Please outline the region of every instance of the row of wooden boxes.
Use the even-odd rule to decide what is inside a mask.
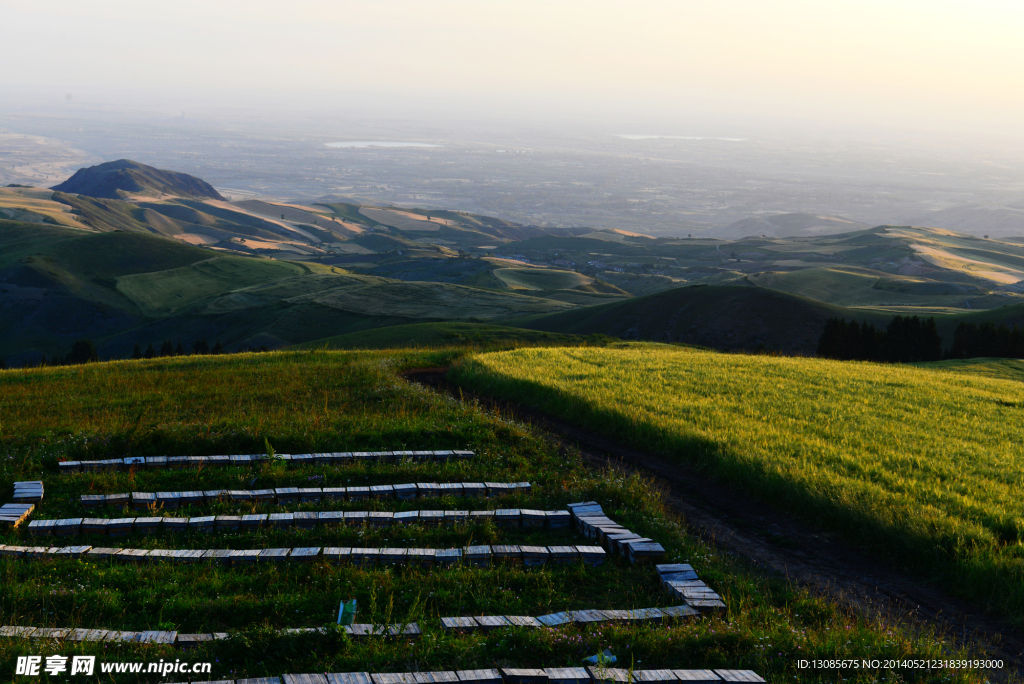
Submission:
[[[141,632],[95,629],[69,628],[41,628],[14,626],[0,627],[0,637],[76,642],[110,642],[172,645],[187,649],[208,642],[227,639],[228,633],[198,634],[186,634],[173,631],[145,631]],[[377,635],[408,638],[418,638],[422,633],[417,623],[388,625],[354,624],[343,628],[348,635],[355,638]],[[287,628],[279,631],[281,635],[295,635],[323,631],[319,628]]]
[[[368,673],[286,674],[281,677],[207,681],[200,684],[595,684],[632,684],[636,683],[673,684],[684,682],[692,684],[761,683],[765,680],[752,671],[720,669],[713,670],[679,669],[640,670],[590,666],[586,668],[507,668],[472,670],[395,673]],[[0,637],[75,642],[135,643],[172,645],[187,649],[206,643],[229,638],[227,633],[199,634],[185,634],[172,631],[147,631],[141,632],[71,628],[41,628],[14,626],[1,626]],[[400,625],[381,625],[359,624],[347,626],[345,630],[351,637],[358,638],[379,634],[397,637],[416,638],[422,633],[417,623]],[[317,628],[281,630],[292,634],[321,631]]]
[[[696,617],[700,612],[689,606],[684,605],[664,608],[651,608],[627,610],[583,610],[559,612],[536,617],[524,616],[478,616],[446,617],[441,619],[442,627],[445,631],[460,632],[490,631],[504,627],[555,627],[571,624],[586,625],[618,622],[623,623],[658,623],[669,620]]]
[[[724,611],[726,607],[722,597],[700,580],[690,564],[660,564],[655,566],[662,586],[675,598],[684,600],[689,605],[702,612]]]
[[[14,483],[14,492],[13,499],[15,503],[41,503],[44,493],[43,481],[20,481]]]
[[[393,499],[409,501],[419,498],[438,498],[444,496],[464,498],[484,498],[531,492],[533,488],[529,482],[507,483],[486,482],[482,483],[414,483],[389,485],[313,488],[299,488],[293,487],[253,490],[206,490],[118,493],[103,495],[82,495],[80,501],[87,508],[106,506],[131,506],[139,511],[157,507],[169,509],[192,505],[206,505],[228,501],[275,505],[318,503],[322,501],[357,501],[375,499]]]
[[[29,517],[36,506],[31,503],[10,503],[0,506],[0,526],[13,528],[17,527]]]
[[[589,666],[585,668],[576,667],[535,669],[531,668],[506,668],[474,670],[393,673],[366,673],[286,674],[280,677],[199,682],[194,680],[192,684],[637,684],[641,683],[660,684],[678,684],[683,681],[689,684],[764,683],[764,679],[752,671],[724,669],[707,670],[685,669],[641,670]]]
[[[125,536],[131,533],[151,534],[160,531],[243,531],[254,532],[264,529],[313,529],[319,526],[389,527],[395,525],[420,525],[435,527],[492,521],[501,528],[527,527],[559,529],[569,525],[569,514],[564,511],[546,511],[523,509],[498,509],[479,511],[457,510],[422,510],[393,513],[384,511],[320,511],[263,514],[181,517],[74,518],[34,520],[28,526],[29,533],[36,536],[89,534],[90,535]]]
[[[242,455],[178,456],[129,457],[86,461],[63,461],[58,463],[60,472],[82,472],[139,469],[173,469],[218,466],[246,466],[271,458],[264,454]],[[443,461],[475,457],[475,452],[466,450],[434,450],[430,451],[399,451],[343,452],[299,454],[275,454],[272,459],[300,464],[343,464],[358,461],[381,461],[385,462],[406,460],[421,461]]]
[[[660,544],[636,534],[616,523],[604,514],[599,504],[594,501],[567,505],[572,513],[575,527],[589,538],[597,540],[606,548],[627,557],[631,563],[655,562],[664,558],[665,550]],[[684,600],[687,605],[703,613],[724,612],[726,606],[720,595],[699,579],[692,566],[685,564],[655,564],[661,585],[675,598]]]
[[[72,546],[59,547],[0,545],[0,557],[29,558],[80,558],[99,561],[112,559],[132,563],[161,562],[192,563],[207,561],[239,566],[263,562],[310,562],[320,559],[333,564],[351,564],[358,567],[411,565],[426,566],[446,566],[461,562],[477,567],[487,567],[494,563],[518,563],[526,567],[539,567],[547,564],[566,565],[579,562],[592,566],[603,564],[605,553],[601,547],[575,546],[470,546],[462,549],[336,547],[309,547],[237,550],[223,549],[137,549]]]
[[[181,636],[199,636],[208,637],[207,641],[228,638],[228,633],[219,633],[211,635],[181,635],[174,631],[145,631],[141,632],[98,629],[66,628],[41,628],[18,626],[1,626],[0,637],[73,642],[110,642],[177,645]]]
[[[575,527],[590,539],[598,542],[610,552],[619,554],[627,558],[632,564],[658,562],[665,557],[665,549],[661,544],[635,533],[620,525],[605,515],[600,505],[595,502],[575,503],[567,506],[572,515]]]

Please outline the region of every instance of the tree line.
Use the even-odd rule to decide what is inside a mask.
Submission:
[[[55,366],[78,365],[100,360],[96,348],[92,341],[87,339],[82,339],[74,342],[69,353],[63,356],[54,354],[49,360],[44,354],[38,366]]]
[[[817,345],[817,356],[842,360],[858,360],[905,363],[940,360],[942,356],[942,342],[937,330],[934,318],[923,319],[916,316],[897,316],[891,320],[884,330],[866,322],[859,323],[839,318],[829,318]]]
[[[183,356],[187,354],[180,340],[175,344],[168,340],[164,340],[158,352],[151,342],[144,352],[140,345],[136,344],[131,358],[135,360],[142,359],[149,359],[161,357]],[[212,349],[206,339],[198,339],[193,343],[191,354],[195,355],[224,354],[225,350],[221,342],[217,340]]]
[[[912,362],[985,357],[1002,358],[1024,358],[1024,330],[1015,325],[1011,328],[1004,324],[960,322],[955,329],[951,347],[943,354],[941,341],[933,318],[923,319],[916,316],[895,316],[884,330],[866,322],[849,321],[841,318],[829,318],[818,343],[817,353],[819,357],[847,360],[862,360],[888,362]]]
[[[1011,329],[1004,324],[982,323],[962,323],[955,328],[953,342],[947,357],[957,359],[983,357],[1024,358],[1024,332],[1015,325]]]

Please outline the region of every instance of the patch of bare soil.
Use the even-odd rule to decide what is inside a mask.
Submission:
[[[506,401],[462,392],[463,396],[477,399],[481,404],[531,424],[562,448],[578,449],[586,462],[597,468],[608,464],[650,475],[663,486],[669,506],[684,517],[689,532],[721,549],[739,556],[770,573],[782,573],[798,585],[869,615],[884,614],[910,624],[928,623],[1006,663],[1006,670],[990,672],[990,680],[1006,681],[1014,674],[1024,677],[1024,635],[1003,620],[987,614],[968,603],[912,577],[868,551],[849,545],[837,535],[802,522],[729,486],[713,480],[691,468],[615,442],[597,434],[523,406]],[[406,373],[407,379],[459,397],[459,388],[447,382],[445,368],[415,369]]]

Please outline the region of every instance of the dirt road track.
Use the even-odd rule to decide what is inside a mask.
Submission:
[[[675,462],[619,444],[594,433],[520,405],[463,391],[463,395],[533,425],[561,448],[577,448],[588,463],[601,468],[608,463],[654,476],[664,487],[669,505],[683,516],[691,533],[770,572],[782,573],[801,586],[869,614],[884,614],[910,622],[935,624],[954,637],[980,645],[993,658],[1001,658],[1007,666],[1003,672],[991,671],[990,681],[1005,681],[1012,672],[1024,678],[1024,635],[1004,621],[987,614],[937,588],[922,583],[862,549],[853,548],[836,535],[796,520],[771,507]],[[410,370],[404,375],[410,380],[459,397],[460,390],[446,381],[446,367]]]

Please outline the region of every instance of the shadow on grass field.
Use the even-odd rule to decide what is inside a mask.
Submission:
[[[951,639],[927,629],[906,627],[886,617],[855,615],[793,587],[784,577],[767,577],[685,534],[683,525],[667,511],[655,483],[611,470],[588,470],[575,453],[562,452],[520,423],[404,381],[399,374],[407,369],[448,365],[464,351],[299,352],[187,358],[0,372],[0,497],[9,500],[13,480],[44,479],[47,492],[37,518],[77,512],[81,493],[166,489],[317,483],[312,486],[417,481],[530,481],[534,491],[500,504],[556,508],[570,501],[597,500],[615,520],[664,544],[672,561],[689,562],[729,605],[726,615],[672,624],[529,630],[515,627],[467,636],[441,632],[439,617],[487,613],[539,614],[572,608],[625,608],[674,605],[657,587],[654,570],[612,558],[602,568],[497,566],[490,569],[364,569],[320,563],[293,566],[127,565],[77,560],[0,560],[0,624],[114,629],[172,629],[182,632],[229,631],[231,638],[184,654],[165,647],[91,644],[46,644],[0,638],[0,677],[11,678],[17,655],[93,654],[106,661],[181,659],[213,662],[210,679],[274,676],[287,672],[407,671],[509,666],[572,666],[603,648],[611,648],[626,668],[751,668],[772,681],[836,681],[835,670],[811,673],[796,668],[797,658],[864,658],[946,657],[966,654]],[[268,463],[248,468],[59,475],[56,461],[129,455],[260,453],[268,442],[279,452],[469,448],[479,455],[456,463],[327,466]],[[411,547],[460,543],[471,539],[513,540],[562,533],[491,529],[486,526],[453,530],[419,528],[322,530],[245,534],[133,536],[116,545],[231,548],[271,545],[321,545],[358,539]],[[275,629],[326,625],[334,619],[340,599],[359,600],[361,622],[419,621],[425,634],[413,643],[380,638],[352,642],[342,634],[281,636]],[[983,681],[982,671],[903,671],[898,678],[907,681]],[[849,682],[897,681],[892,674],[850,669],[842,675]],[[0,544],[32,543],[22,529],[0,533]],[[146,677],[122,674],[111,681],[141,681]],[[443,501],[437,504],[469,506],[469,502]]]

